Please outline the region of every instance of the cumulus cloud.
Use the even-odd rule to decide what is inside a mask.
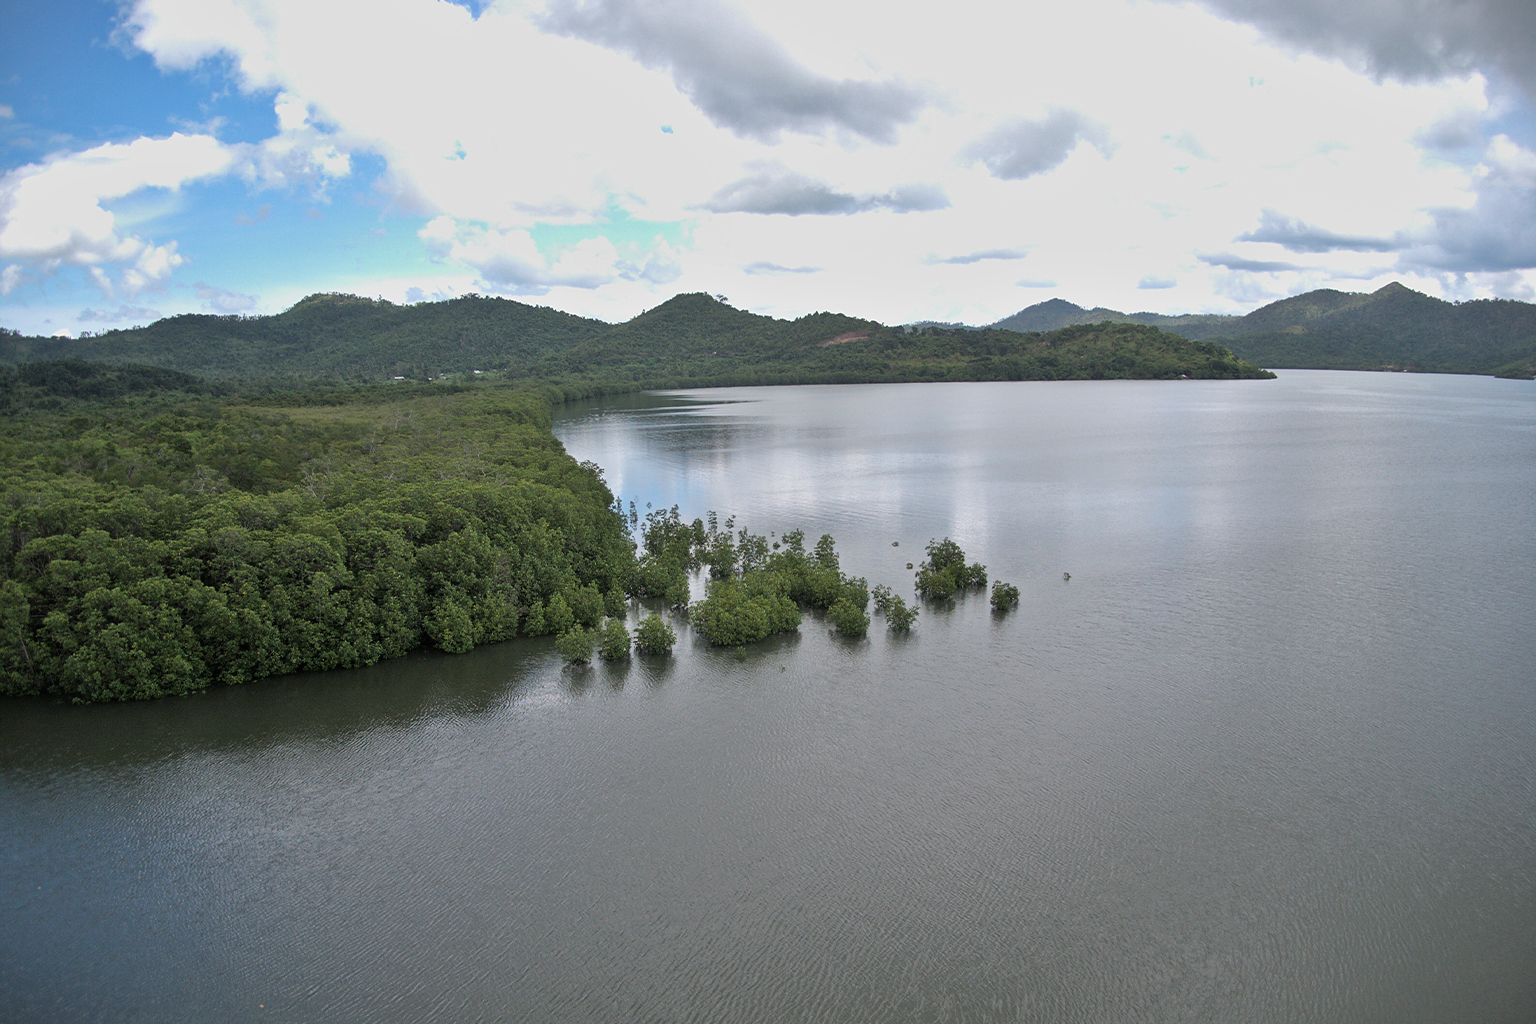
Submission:
[[[1416,81],[1481,71],[1496,71],[1519,83],[1531,97],[1536,97],[1536,20],[1529,0],[1351,0],[1345,4],[1335,0],[1202,0],[1203,5],[1222,15],[1253,24],[1275,38],[1324,56],[1342,58],[1377,75]]]
[[[807,215],[844,215],[880,210],[888,210],[900,213],[933,211],[948,208],[949,200],[942,188],[936,185],[916,184],[900,186],[886,193],[860,195],[836,190],[824,182],[778,168],[765,167],[718,190],[702,205],[703,209],[718,213],[740,212],[764,214]]]
[[[745,137],[774,142],[783,130],[815,136],[832,129],[888,145],[896,141],[898,127],[913,120],[928,101],[917,88],[899,81],[835,80],[815,73],[796,62],[785,49],[736,10],[711,0],[552,0],[542,23],[552,33],[570,36],[628,54],[645,67],[670,71],[676,85],[713,123]]]
[[[1271,209],[1261,211],[1259,227],[1238,237],[1238,241],[1268,242],[1278,244],[1291,251],[1305,253],[1320,253],[1336,251],[1377,252],[1396,251],[1401,243],[1391,238],[1376,238],[1346,235],[1309,225],[1300,220],[1287,217]]]
[[[176,190],[188,183],[227,174],[237,161],[237,151],[208,136],[188,136],[177,133],[163,139],[142,138],[126,144],[111,143],[76,153],[57,154],[40,163],[24,165],[0,176],[0,257],[49,272],[64,264],[87,268],[96,284],[109,299],[121,293],[131,298],[145,288],[162,284],[185,260],[174,241],[159,245],[119,229],[114,215],[106,207],[110,202],[149,188]],[[113,265],[123,267],[115,283],[104,267]]]
[[[1076,112],[1068,110],[1056,110],[1039,120],[1019,119],[1000,126],[967,147],[962,154],[964,160],[984,163],[994,176],[1006,180],[1018,180],[1046,172],[1060,165],[1083,142],[1089,142],[1107,157],[1113,148],[1107,129]]]
[[[241,313],[257,307],[258,301],[255,297],[235,291],[216,288],[203,282],[199,282],[195,285],[197,298],[203,301],[205,308],[211,311],[223,314]]]
[[[1023,259],[1028,255],[1027,250],[1015,248],[1000,248],[975,251],[968,254],[948,257],[944,258],[932,257],[925,261],[931,264],[968,265],[984,261],[997,260],[1009,261]]]
[[[678,254],[665,241],[658,241],[655,248],[641,259],[629,260],[620,260],[614,265],[619,277],[627,280],[644,282],[653,285],[667,285],[682,276],[683,268]]]
[[[279,124],[279,133],[254,146],[242,147],[241,176],[249,182],[265,188],[290,188],[304,184],[315,196],[323,196],[330,181],[348,176],[351,172],[351,157],[339,148],[335,139],[314,124],[309,104],[291,93],[283,92],[276,97],[274,108]]]
[[[1401,241],[1400,266],[1458,273],[1511,271],[1536,267],[1536,154],[1501,135],[1496,137],[1488,148],[1475,185],[1475,200],[1469,208],[1444,208],[1431,210],[1429,227],[1405,233]]]
[[[625,259],[605,236],[585,239],[559,253],[553,261],[540,252],[530,233],[522,229],[505,229],[474,223],[462,223],[445,215],[433,219],[417,233],[435,257],[467,266],[474,271],[483,290],[507,294],[542,295],[554,287],[594,289],[621,279],[664,286],[682,275],[679,255],[664,241],[657,239],[649,250]]]
[[[1230,253],[1219,253],[1217,254],[1197,254],[1197,258],[1206,265],[1232,270],[1265,273],[1272,273],[1302,269],[1298,264],[1281,261],[1265,261],[1246,258]]]

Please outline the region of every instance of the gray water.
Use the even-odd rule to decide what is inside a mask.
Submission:
[[[555,429],[575,457],[599,462],[617,494],[693,516],[712,509],[757,532],[833,533],[846,571],[906,592],[925,543],[947,535],[1023,593],[1018,611],[997,617],[979,596],[924,610],[913,635],[844,642],[810,614],[799,632],[736,653],[703,647],[682,624],[675,658],[567,669],[546,640],[509,642],[456,658],[426,653],[359,671],[296,676],[176,700],[87,708],[12,701],[0,708],[0,1019],[11,1021],[1513,1021],[1536,1019],[1536,385],[1479,378],[1287,371],[1276,382],[1032,383],[741,389],[656,395],[568,407]]]

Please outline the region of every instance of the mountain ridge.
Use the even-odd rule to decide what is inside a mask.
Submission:
[[[1241,317],[1204,314],[1177,316],[1145,313],[1127,314],[1101,307],[1090,310],[1058,298],[1032,305],[991,326],[1006,329],[1012,324],[1031,323],[1037,331],[1055,329],[1072,324],[1100,321],[1145,323],[1188,338],[1222,343],[1243,359],[1264,366],[1286,368],[1347,369],[1486,374],[1532,379],[1536,374],[1536,304],[1498,298],[1451,302],[1426,295],[1394,281],[1371,293],[1319,289],[1266,304]]]

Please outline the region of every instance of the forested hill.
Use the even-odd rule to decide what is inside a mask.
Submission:
[[[1370,294],[1319,290],[1270,304],[1243,317],[1220,341],[1246,358],[1268,366],[1302,368],[1387,370],[1489,374],[1530,379],[1536,371],[1536,305],[1510,300],[1477,300],[1455,304],[1420,293],[1394,282]]]
[[[623,324],[611,325],[509,300],[473,297],[407,306],[343,295],[314,295],[281,314],[268,317],[179,316],[138,328],[72,340],[0,335],[0,361],[24,364],[47,360],[80,359],[164,367],[210,379],[276,379],[347,382],[482,375],[592,390],[671,386],[957,380],[1221,377],[1257,377],[1264,373],[1215,347],[1138,325],[1095,325],[1042,335],[998,330],[903,329],[826,311],[786,321],[735,309],[718,297],[697,293],[679,295]]]
[[[686,294],[520,371],[527,377],[549,382],[584,382],[608,388],[725,386],[762,384],[1135,378],[1139,379],[1268,377],[1267,372],[1239,360],[1224,348],[1137,325],[1086,325],[1040,335],[985,329],[892,328],[839,314],[818,311],[790,322],[744,312],[706,294]]]
[[[1267,367],[1386,370],[1488,374],[1531,378],[1536,369],[1536,305],[1510,300],[1482,300],[1454,303],[1428,296],[1394,282],[1370,294],[1321,289],[1270,303],[1242,317],[1207,315],[1166,316],[1149,313],[1127,314],[1099,307],[1089,310],[1058,298],[1035,304],[995,324],[994,328],[1049,331],[1069,325],[1107,321],[1144,323],[1193,339],[1217,341],[1248,361]]]
[[[163,319],[145,327],[109,331],[80,339],[28,337],[9,332],[0,334],[0,361],[14,363],[72,358],[113,363],[134,363],[165,367],[210,378],[269,378],[347,380],[378,380],[401,376],[415,379],[455,372],[489,371],[527,363],[565,349],[609,327],[608,323],[506,299],[471,296],[445,301],[403,305],[344,294],[316,294],[277,315],[248,317],[189,314]]]

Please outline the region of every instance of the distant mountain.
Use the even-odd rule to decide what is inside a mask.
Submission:
[[[1477,300],[1457,304],[1428,296],[1395,282],[1369,294],[1322,289],[1270,303],[1242,317],[1203,315],[1170,316],[1148,313],[1125,314],[1101,307],[1089,310],[1057,298],[1033,305],[993,325],[1008,330],[1053,330],[1072,324],[1104,322],[1148,324],[1193,339],[1217,341],[1244,359],[1261,366],[1285,368],[1353,369],[1488,374],[1531,378],[1536,371],[1536,305],[1510,300]]]
[[[1193,314],[1173,316],[1146,312],[1128,314],[1103,307],[1087,309],[1060,298],[1054,298],[1026,308],[989,326],[995,329],[1022,331],[1048,331],[1070,326],[1105,322],[1142,324],[1157,327],[1194,339],[1212,336],[1239,317],[1210,314]]]

